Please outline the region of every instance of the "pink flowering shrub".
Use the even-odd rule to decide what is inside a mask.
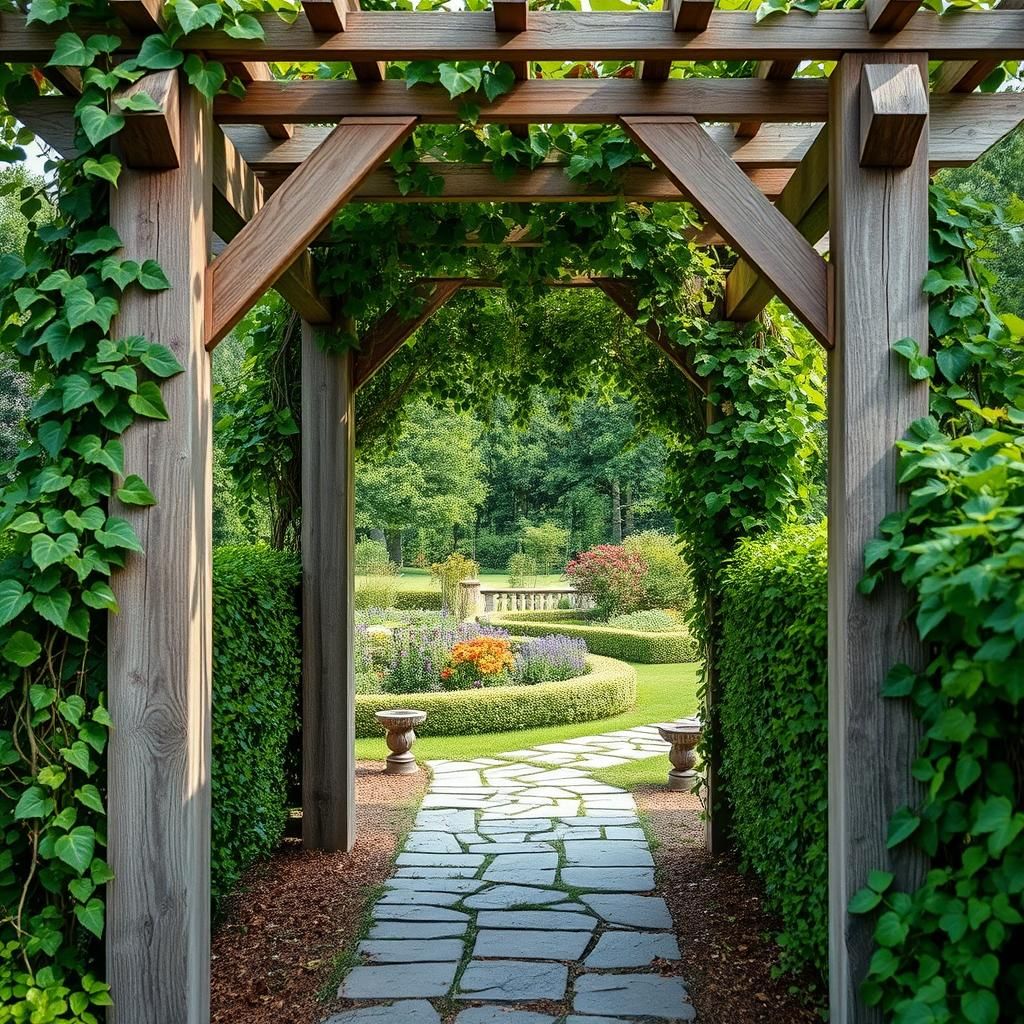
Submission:
[[[565,574],[577,590],[593,599],[596,613],[601,619],[638,610],[644,601],[649,566],[646,560],[638,553],[617,545],[599,545],[579,555],[566,566]]]

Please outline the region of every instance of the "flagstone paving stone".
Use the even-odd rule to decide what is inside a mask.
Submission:
[[[695,1019],[684,982],[658,973],[656,963],[680,957],[667,906],[655,893],[653,858],[631,794],[592,778],[592,770],[665,754],[669,748],[651,725],[468,761],[429,761],[433,779],[383,894],[372,909],[369,933],[356,947],[361,961],[344,979],[338,995],[364,1005],[331,1017],[327,1024],[440,1024],[439,1011],[427,1000],[456,999],[476,1005],[460,1010],[453,1024],[637,1024],[637,1020],[671,1022]],[[563,1020],[537,1011],[533,1003],[564,1000],[574,1011]]]

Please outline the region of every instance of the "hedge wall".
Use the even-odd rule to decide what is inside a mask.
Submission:
[[[297,732],[301,673],[298,596],[301,568],[296,556],[257,547],[221,547],[213,554],[212,891],[216,902],[229,893],[247,867],[276,848],[283,833],[288,812],[286,765],[289,747]]]
[[[395,607],[402,610],[418,609],[425,610],[441,610],[441,594],[439,590],[399,590],[397,596]]]
[[[721,705],[722,768],[732,809],[735,838],[744,861],[763,881],[768,906],[783,922],[778,940],[786,969],[809,967],[827,976],[827,555],[825,526],[795,528],[765,540],[742,543],[725,571],[721,609]]]
[[[565,619],[573,612],[544,611],[538,612],[523,611],[495,613],[486,617],[489,623],[528,636],[537,636],[555,634],[582,638],[591,653],[643,664],[662,664],[698,661],[699,656],[697,642],[684,628],[677,632],[651,633],[610,627],[602,624],[582,624],[576,612],[575,621]]]
[[[590,669],[588,675],[569,680],[525,686],[418,694],[369,694],[356,696],[356,737],[383,737],[383,731],[374,716],[377,711],[399,708],[409,708],[426,711],[428,716],[424,724],[415,731],[421,736],[462,735],[509,731],[598,720],[614,716],[633,707],[637,699],[636,674],[631,667],[613,659],[590,655],[587,659]]]

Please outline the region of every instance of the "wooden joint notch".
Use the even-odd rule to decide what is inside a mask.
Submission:
[[[528,18],[527,0],[492,0],[493,6],[495,31],[499,32],[516,34],[526,31]]]
[[[176,70],[165,70],[149,74],[119,90],[115,96],[115,104],[143,94],[151,98],[159,109],[155,110],[140,110],[122,109],[125,120],[124,126],[117,138],[119,148],[127,166],[138,169],[174,169],[180,167],[180,130],[178,78]]]
[[[864,64],[861,78],[860,141],[860,164],[864,167],[909,167],[913,162],[928,121],[929,105],[927,89],[918,66],[910,64]]]
[[[672,0],[671,7],[673,30],[677,32],[684,32],[703,33],[708,27],[711,16],[715,8],[715,0]]]
[[[334,34],[346,32],[349,14],[360,10],[360,0],[301,0],[302,7],[310,27],[315,33]],[[352,66],[356,79],[363,82],[379,82],[385,79],[386,61],[353,61]]]
[[[896,32],[902,30],[910,21],[920,8],[920,0],[865,0],[864,7],[868,30],[872,32]]]

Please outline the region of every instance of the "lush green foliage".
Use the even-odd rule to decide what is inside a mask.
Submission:
[[[402,610],[438,610],[442,609],[442,597],[439,590],[399,590],[392,607]]]
[[[718,671],[722,677],[720,717],[722,763],[738,849],[744,861],[762,880],[768,908],[779,918],[782,965],[787,969],[810,967],[827,977],[827,642],[827,555],[824,525],[792,528],[763,540],[743,542],[726,566],[723,580]]]
[[[383,574],[391,575],[397,572],[397,567],[391,563],[386,545],[382,542],[368,538],[363,538],[354,545],[354,553],[353,560],[355,573],[372,575]]]
[[[656,633],[669,632],[678,632],[681,625],[681,618],[667,611],[659,609],[654,609],[629,613],[608,619],[607,625],[614,628]]]
[[[581,623],[569,612],[501,612],[488,616],[488,623],[522,635],[535,636],[554,634],[583,639],[592,653],[643,664],[660,664],[694,662],[698,660],[698,647],[690,633],[682,624],[677,625],[676,631],[651,633],[599,624]],[[551,616],[570,616],[569,621],[559,621]]]
[[[479,573],[479,564],[458,552],[454,552],[443,561],[431,566],[431,577],[440,583],[442,608],[449,610],[459,622],[466,619],[469,614],[468,599],[461,585],[462,581],[474,578]]]
[[[227,895],[249,865],[272,851],[281,839],[288,813],[289,753],[297,734],[301,671],[299,640],[298,588],[301,572],[296,556],[271,550],[247,547],[218,549],[213,556],[214,644],[213,648],[212,799],[213,811],[211,853],[212,890],[215,901]]]
[[[580,678],[526,686],[498,687],[418,694],[405,698],[414,708],[428,712],[427,721],[416,730],[419,736],[453,736],[500,732],[593,721],[613,716],[632,708],[636,701],[636,674],[631,667],[613,659],[591,655],[587,660],[590,671]],[[372,694],[356,694],[356,737],[381,736],[381,729],[374,717],[375,712],[395,708],[395,696]]]
[[[354,607],[357,610],[396,608],[399,592],[397,576],[393,573],[362,575],[356,578],[354,589]]]
[[[597,617],[603,619],[637,610],[643,604],[648,567],[642,556],[619,545],[600,545],[578,555],[566,565],[565,574],[578,593],[590,599]]]
[[[693,581],[689,568],[680,553],[676,539],[658,531],[645,531],[627,536],[623,544],[624,548],[639,555],[649,567],[644,583],[643,607],[651,609],[670,608],[686,613],[693,603]]]

